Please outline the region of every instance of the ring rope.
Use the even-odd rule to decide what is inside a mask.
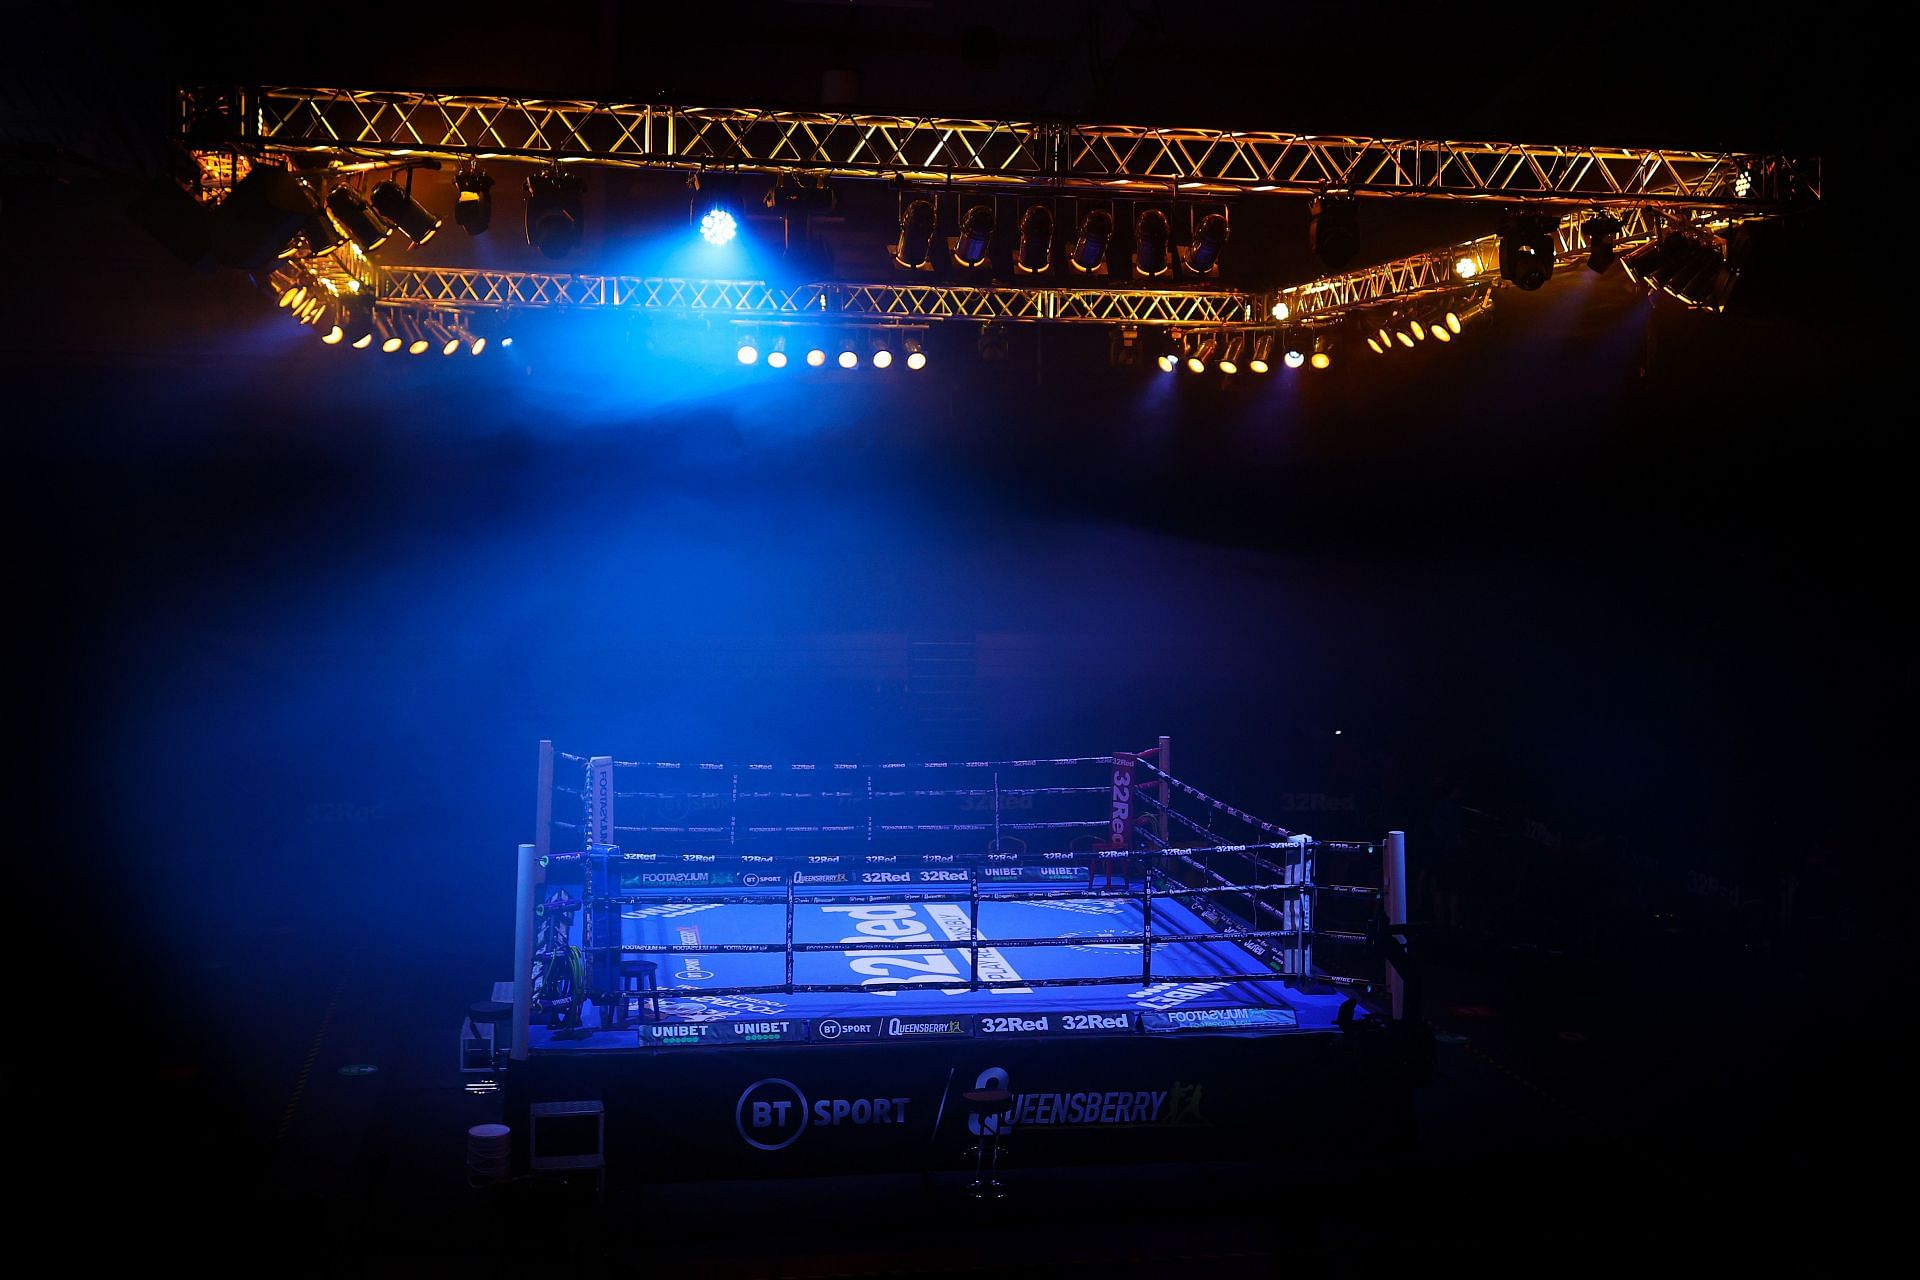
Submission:
[[[1193,798],[1205,803],[1217,811],[1233,817],[1246,824],[1268,833],[1289,836],[1296,834],[1289,830],[1268,822],[1211,796],[1195,787],[1166,773],[1150,762],[1142,759],[1136,761],[1137,767],[1142,768]]]

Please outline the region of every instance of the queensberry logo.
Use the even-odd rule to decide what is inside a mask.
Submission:
[[[817,883],[844,883],[847,878],[845,873],[837,872],[818,874],[810,874],[803,872],[796,872],[793,877],[794,883],[798,884]]]
[[[762,1151],[779,1151],[795,1143],[809,1127],[832,1128],[847,1126],[903,1125],[907,1122],[909,1099],[904,1097],[880,1098],[823,1098],[810,1102],[797,1085],[783,1078],[767,1078],[750,1085],[736,1102],[736,1130],[747,1144]]]
[[[894,1017],[886,1020],[886,1034],[891,1037],[902,1038],[925,1036],[963,1036],[969,1033],[964,1022],[958,1018],[920,1019],[906,1019]]]

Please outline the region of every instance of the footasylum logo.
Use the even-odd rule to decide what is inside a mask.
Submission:
[[[819,1098],[810,1102],[797,1084],[783,1078],[766,1078],[745,1088],[735,1106],[736,1131],[748,1145],[763,1151],[779,1151],[794,1144],[810,1127],[829,1129],[851,1126],[906,1125],[910,1099],[904,1097],[856,1098]]]

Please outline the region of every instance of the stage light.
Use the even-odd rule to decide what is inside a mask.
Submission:
[[[343,340],[345,335],[343,328],[338,324],[334,324],[321,339],[322,343],[328,345],[339,345]]]
[[[958,235],[950,241],[951,253],[956,264],[964,266],[978,266],[987,265],[994,222],[993,207],[986,205],[976,205],[969,209],[964,218]]]
[[[1720,245],[1682,232],[1670,232],[1658,241],[1636,249],[1621,259],[1623,270],[1637,282],[1666,293],[1688,307],[1718,312],[1724,309],[1739,272],[1729,264]]]
[[[324,207],[318,207],[307,221],[303,233],[309,254],[315,256],[323,256],[331,253],[344,242],[344,238]]]
[[[352,347],[357,350],[365,350],[371,346],[375,337],[374,331],[370,329],[351,343]]]
[[[1518,213],[1510,216],[1500,234],[1499,255],[1501,276],[1523,290],[1531,291],[1541,288],[1552,276],[1557,250],[1558,215],[1547,213]]]
[[[369,199],[374,210],[397,227],[415,246],[427,243],[441,226],[442,222],[391,179],[374,186]]]
[[[485,336],[469,335],[468,351],[472,356],[480,356],[486,349],[489,341]]]
[[[314,200],[308,188],[285,168],[256,163],[207,219],[214,259],[224,265],[248,271],[269,270],[275,261],[290,258],[299,251],[299,239],[314,212]]]
[[[1191,357],[1186,361],[1189,371],[1197,374],[1204,372],[1206,366],[1204,362],[1197,357]]]
[[[1327,270],[1336,271],[1344,269],[1357,254],[1359,245],[1358,204],[1354,197],[1342,195],[1322,195],[1309,202],[1309,246]]]
[[[1452,340],[1453,334],[1443,324],[1436,323],[1429,325],[1429,334],[1437,341],[1441,343],[1448,343]]]
[[[395,325],[384,317],[377,317],[375,323],[376,331],[379,336],[381,352],[390,354],[398,352],[404,344],[404,339]]]
[[[277,306],[283,309],[297,308],[304,303],[306,296],[306,287],[297,284],[288,286],[281,294]]]
[[[458,351],[463,343],[446,325],[435,319],[428,319],[422,326],[425,333],[431,340],[437,343],[443,356],[450,357]]]
[[[1218,268],[1219,260],[1229,236],[1229,228],[1225,215],[1215,212],[1203,218],[1195,234],[1194,242],[1187,251],[1186,262],[1189,269],[1199,275],[1211,274]]]
[[[1379,342],[1384,350],[1390,350],[1393,342],[1392,334],[1388,328],[1383,326],[1377,330],[1377,335]]]
[[[490,174],[470,164],[455,176],[456,193],[455,220],[470,236],[479,236],[489,230],[491,218],[491,191],[494,181]]]
[[[1290,314],[1290,308],[1286,302],[1276,302],[1272,309],[1272,317],[1277,320],[1286,320]]]
[[[1384,354],[1386,350],[1380,343],[1376,336],[1368,336],[1366,339],[1367,346],[1376,354]]]
[[[1587,267],[1597,273],[1604,273],[1615,259],[1615,243],[1622,227],[1619,220],[1605,213],[1599,213],[1586,220],[1582,225],[1581,230],[1590,250]]]
[[[1024,214],[1020,223],[1015,265],[1016,271],[1029,274],[1044,272],[1050,265],[1053,219],[1051,211],[1045,205],[1033,205]]]
[[[1255,338],[1253,345],[1253,352],[1249,364],[1250,371],[1256,374],[1267,374],[1270,370],[1270,358],[1274,340],[1271,334]]]
[[[891,351],[883,347],[873,352],[871,359],[874,367],[878,369],[885,369],[890,367],[893,359]]]
[[[1284,353],[1283,364],[1290,369],[1299,369],[1306,361],[1306,357],[1302,352],[1296,349],[1290,349]]]
[[[809,350],[806,357],[806,361],[809,366],[817,368],[822,366],[826,363],[827,357],[826,353],[823,349],[816,347]]]
[[[741,338],[736,354],[736,358],[741,365],[750,366],[756,363],[759,357],[759,351],[751,337]]]
[[[1243,348],[1244,340],[1237,335],[1227,341],[1223,354],[1218,366],[1222,373],[1232,375],[1239,371],[1239,359]]]
[[[1414,340],[1405,330],[1396,332],[1393,336],[1396,341],[1403,347],[1411,349],[1414,345]]]
[[[784,351],[777,347],[767,354],[767,364],[769,368],[782,369],[787,366],[788,358]]]
[[[1462,256],[1454,263],[1454,269],[1457,276],[1463,280],[1472,279],[1480,270],[1480,262],[1473,256]]]
[[[909,370],[918,371],[925,367],[927,360],[921,341],[916,338],[907,338],[902,342],[907,353],[905,362]]]
[[[543,256],[553,260],[565,257],[580,241],[584,219],[584,182],[579,177],[556,170],[530,175],[526,180],[525,232],[528,244],[538,248]]]
[[[1411,318],[1408,324],[1408,330],[1412,335],[1416,342],[1424,342],[1427,337],[1424,324],[1417,318]]]
[[[1096,208],[1087,212],[1081,223],[1071,252],[1070,261],[1075,270],[1085,273],[1104,270],[1106,256],[1114,225],[1112,215],[1105,210]]]
[[[908,269],[928,270],[932,269],[931,248],[937,222],[935,206],[929,200],[917,199],[908,204],[901,213],[898,242],[892,247],[892,256],[897,264]]]
[[[1322,371],[1330,366],[1331,362],[1330,355],[1324,351],[1315,351],[1308,360],[1312,368]]]
[[[1267,361],[1256,358],[1250,361],[1249,367],[1251,371],[1257,374],[1264,374],[1270,371],[1270,366]]]
[[[338,185],[329,192],[326,201],[329,210],[350,239],[363,253],[372,253],[385,243],[391,233],[391,229],[357,192],[348,187]]]
[[[840,368],[850,370],[856,368],[859,362],[858,354],[851,348],[847,348],[840,353],[837,361]]]
[[[1179,358],[1171,353],[1163,353],[1158,358],[1158,366],[1164,372],[1174,372],[1179,366]]]
[[[702,217],[699,228],[702,239],[710,245],[718,247],[728,245],[737,235],[737,222],[728,210],[716,206],[708,210]]]
[[[1172,265],[1169,250],[1170,231],[1166,214],[1160,210],[1150,208],[1141,212],[1136,219],[1135,232],[1134,270],[1139,275],[1150,278],[1166,274]]]

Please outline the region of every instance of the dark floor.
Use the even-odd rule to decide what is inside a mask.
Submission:
[[[505,1255],[524,1263],[584,1256],[626,1270],[670,1269],[674,1274],[821,1276],[1029,1271],[1066,1274],[1284,1274],[1302,1265],[1338,1270],[1403,1256],[1570,1267],[1645,1256],[1839,1261],[1864,1249],[1890,1213],[1898,1182],[1871,1174],[1892,1148],[1904,1113],[1875,1114],[1886,1085],[1887,1035],[1852,1016],[1837,981],[1796,991],[1761,961],[1686,990],[1657,975],[1600,983],[1551,956],[1436,945],[1428,1010],[1440,1035],[1438,1081],[1419,1092],[1419,1145],[1395,1158],[1302,1170],[1251,1163],[1011,1171],[1012,1197],[986,1210],[964,1198],[958,1176],[847,1178],[788,1183],[613,1186],[606,1210],[578,1206],[563,1188],[534,1183],[476,1193],[464,1184],[464,1129],[498,1115],[500,1097],[468,1095],[454,1066],[453,1019],[490,976],[484,955],[421,954],[291,923],[209,943],[201,977],[236,1013],[230,1028],[181,1022],[155,1030],[84,1095],[116,1139],[94,1140],[68,1177],[96,1182],[106,1167],[135,1169],[122,1216],[153,1221],[139,1246],[247,1236],[299,1243],[292,1267],[441,1266]]]

